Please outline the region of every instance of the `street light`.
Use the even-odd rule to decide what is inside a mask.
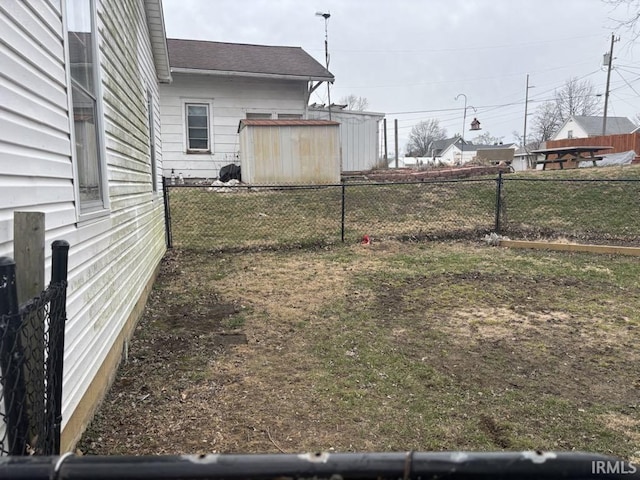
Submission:
[[[464,134],[466,123],[466,116],[467,108],[473,108],[474,112],[478,113],[477,112],[476,108],[472,106],[467,107],[467,98],[466,94],[462,93],[461,93],[456,96],[454,100],[458,100],[459,97],[464,97],[464,104],[463,121],[462,136],[461,151],[463,152],[464,150]],[[463,154],[461,156],[461,160],[463,160]]]
[[[325,22],[325,58],[326,68],[328,72],[329,66],[328,38],[328,20],[331,15],[327,12],[316,12],[315,15],[318,16],[323,17]],[[328,108],[329,116],[329,120],[331,120],[331,111],[330,88],[330,83],[328,80],[327,83]]]

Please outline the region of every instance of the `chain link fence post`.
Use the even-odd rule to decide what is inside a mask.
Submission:
[[[494,226],[495,233],[499,235],[501,232],[501,220],[502,198],[502,187],[503,183],[502,172],[500,171],[496,180],[497,183],[496,188],[496,196],[495,219],[495,228]]]
[[[27,413],[26,392],[23,366],[25,361],[20,332],[22,318],[19,313],[16,278],[16,263],[9,257],[0,257],[0,364],[2,384],[2,395],[4,399],[4,408],[9,447],[8,451],[10,455],[25,455],[27,451],[29,424]]]
[[[52,426],[51,431],[53,437],[51,443],[53,451],[49,454],[60,454],[62,415],[63,362],[64,358],[66,311],[66,292],[69,244],[66,240],[57,240],[52,243],[52,257],[51,286],[60,288],[60,293],[56,299],[51,301],[50,314],[49,341],[48,347],[50,358],[49,368],[47,370],[47,404],[48,424]]]
[[[173,242],[171,226],[170,202],[169,197],[169,187],[166,181],[166,177],[163,176],[162,179],[163,192],[164,206],[165,224],[166,244],[167,248],[173,248]]]
[[[346,186],[344,178],[341,183],[341,242],[344,243],[345,239],[345,219],[346,207],[345,203],[346,197]]]

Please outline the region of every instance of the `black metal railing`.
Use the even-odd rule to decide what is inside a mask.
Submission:
[[[16,263],[9,257],[0,257],[0,402],[0,455],[51,455],[60,453],[62,386],[66,306],[67,270],[69,244],[65,241],[54,241],[52,247],[52,259],[51,282],[47,289],[21,306],[18,305],[16,278]],[[26,328],[29,324],[38,326],[38,328]]]
[[[190,249],[245,249],[287,245],[296,246],[359,241],[365,234],[374,239],[476,239],[491,232],[522,239],[531,239],[564,237],[583,242],[640,245],[640,205],[637,200],[640,193],[640,180],[521,178],[500,173],[496,176],[468,179],[386,183],[348,183],[306,186],[294,185],[251,186],[239,185],[222,187],[186,185],[165,185],[164,192],[167,227],[167,245]]]
[[[450,479],[575,479],[598,478],[607,479],[638,478],[638,468],[634,464],[613,457],[579,452],[544,452],[527,451],[490,453],[480,452],[425,452],[355,453],[264,454],[242,455],[222,454],[170,456],[113,456],[13,457],[0,464],[0,477],[8,480],[28,478],[33,480],[63,478],[68,480],[81,479],[226,479],[300,479],[307,478],[332,480],[369,479],[373,480]]]

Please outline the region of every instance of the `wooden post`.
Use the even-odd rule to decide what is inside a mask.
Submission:
[[[17,283],[18,299],[20,304],[31,298],[40,294],[44,290],[45,232],[45,214],[41,212],[14,212],[14,258],[17,270]]]
[[[37,296],[44,290],[45,228],[45,214],[41,212],[14,212],[14,255],[16,266],[16,277],[18,300],[20,306],[32,298]],[[33,443],[33,439],[38,433],[37,424],[44,419],[45,401],[45,357],[44,353],[45,345],[45,327],[43,319],[35,312],[24,319],[22,330],[22,343],[26,357],[25,362],[24,377],[29,401],[28,414],[30,421],[29,443]]]

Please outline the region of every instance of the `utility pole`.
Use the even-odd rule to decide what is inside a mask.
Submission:
[[[528,97],[529,97],[528,93],[530,88],[533,88],[533,86],[529,86],[529,74],[527,74],[526,79],[525,107],[524,114],[523,140],[523,148],[526,154],[527,164],[528,164],[530,160],[528,154],[526,137],[527,135],[527,129],[528,107]]]
[[[619,41],[619,37],[616,39],[614,34],[612,34],[611,39],[610,49],[607,59],[607,54],[605,54],[605,61],[607,64],[607,76],[605,96],[604,111],[602,131],[602,136],[606,135],[606,129],[608,106],[608,102],[610,86],[610,78],[612,66],[613,56],[613,47],[615,42]]]
[[[528,103],[529,79],[529,74],[527,74],[526,77],[526,85],[525,104],[524,117],[523,138],[523,147],[526,152],[526,144],[527,146],[526,139],[527,125]]]

